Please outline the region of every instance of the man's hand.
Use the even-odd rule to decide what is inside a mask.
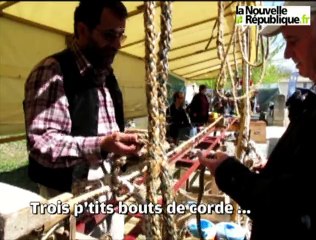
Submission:
[[[212,152],[208,157],[205,157],[201,151],[199,152],[198,153],[198,157],[201,164],[205,166],[211,171],[212,175],[215,175],[215,172],[218,166],[229,157],[226,153],[220,151],[216,152]]]
[[[258,172],[259,172],[265,167],[266,163],[267,162],[262,162],[258,164],[253,166],[252,169],[253,171]]]
[[[142,147],[137,138],[137,134],[132,134],[126,133],[116,132],[112,134],[112,135],[104,137],[101,141],[101,149],[107,152],[111,152],[118,155],[130,155],[137,154],[137,153],[141,148]]]

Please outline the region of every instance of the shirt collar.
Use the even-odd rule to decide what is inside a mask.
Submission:
[[[93,71],[96,77],[95,81],[96,81],[97,84],[99,84],[103,85],[105,82],[108,75],[113,72],[112,66],[107,69],[100,70],[96,70],[92,65],[87,59],[84,55],[80,49],[76,40],[75,38],[71,43],[70,46],[71,52],[72,50],[75,56],[77,66],[81,75],[83,76],[89,72],[89,71]]]
[[[93,68],[91,64],[86,58],[82,52],[79,48],[77,41],[74,39],[71,44],[70,47],[74,54],[76,59],[76,63],[78,67],[79,71],[82,76],[86,74],[85,73],[90,69],[94,69]]]

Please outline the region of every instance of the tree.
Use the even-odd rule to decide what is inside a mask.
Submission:
[[[289,78],[292,72],[288,69],[283,68],[274,64],[273,62],[273,58],[280,52],[285,45],[285,41],[281,35],[277,35],[277,36],[272,37],[270,42],[269,45],[269,55],[266,62],[266,69],[265,74],[262,81],[262,84],[269,84],[278,82],[280,79]],[[256,83],[260,80],[262,69],[263,68],[252,68],[251,70],[252,76],[252,80]],[[266,42],[264,42],[266,49]]]

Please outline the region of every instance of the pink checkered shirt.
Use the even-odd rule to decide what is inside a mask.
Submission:
[[[109,91],[105,86],[106,80],[106,71],[97,73],[98,79],[104,83],[98,89],[98,94],[100,106],[98,116],[98,136],[86,137],[70,135],[72,122],[68,108],[69,104],[64,91],[63,82],[63,78],[59,64],[54,58],[47,58],[42,61],[33,69],[28,78],[25,85],[25,117],[26,129],[28,140],[28,150],[30,155],[37,161],[44,166],[53,168],[73,166],[84,161],[102,161],[100,145],[101,136],[107,135],[119,130],[115,120],[115,113],[113,103]],[[80,51],[75,41],[70,48],[75,53],[77,65],[82,76],[92,66]]]

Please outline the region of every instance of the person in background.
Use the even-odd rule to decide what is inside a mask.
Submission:
[[[235,107],[232,93],[230,91],[226,91],[225,96],[226,98],[227,96],[227,100],[223,100],[224,110],[224,115],[229,116],[229,115],[233,115],[235,111]]]
[[[314,84],[303,101],[299,101],[295,110],[290,106],[289,111],[297,110],[295,118],[292,118],[289,125],[270,155],[266,164],[259,173],[252,172],[238,160],[234,157],[219,151],[209,158],[200,153],[199,157],[201,164],[205,165],[213,174],[219,188],[234,199],[242,209],[249,211],[249,216],[252,220],[251,240],[275,240],[280,239],[295,240],[299,239],[306,240],[314,240],[316,235],[316,207],[315,168],[316,156],[315,147],[316,125],[316,9],[316,1],[285,2],[285,6],[311,6],[311,25],[294,26],[290,25],[274,25],[268,26],[262,30],[261,34],[269,37],[282,33],[286,43],[284,58],[290,58],[295,62],[300,74],[310,79]]]
[[[206,91],[207,89],[206,85],[200,85],[199,88],[199,93],[196,94],[193,98],[189,106],[189,110],[191,121],[194,125],[199,126],[201,126],[207,123],[209,119],[209,112],[210,108],[209,101],[206,95]]]
[[[173,141],[173,143],[178,144],[179,140],[185,140],[189,138],[192,127],[189,117],[185,109],[184,108],[185,98],[184,93],[180,91],[176,91],[173,96],[173,102],[167,110],[168,121],[169,127],[169,134]]]
[[[212,101],[212,102],[211,106],[212,104],[213,111],[218,113],[224,115],[225,111],[224,107],[224,103],[223,98],[221,98],[219,94],[215,91],[214,97]],[[223,89],[219,91],[221,92],[220,93],[224,95],[224,89]]]
[[[40,194],[48,199],[65,192],[72,192],[76,195],[82,193],[86,188],[75,187],[81,185],[89,184],[88,175],[95,169],[100,168],[104,169],[104,174],[111,175],[111,155],[132,155],[138,153],[139,149],[137,134],[124,134],[123,98],[111,65],[123,41],[127,37],[124,35],[127,15],[127,10],[121,1],[96,1],[81,1],[74,13],[74,29],[75,37],[67,49],[47,57],[40,62],[31,72],[25,84],[24,112],[27,137],[27,147],[29,155],[29,177],[38,184]],[[124,215],[115,214],[107,216],[109,224],[103,233],[109,232],[114,239],[123,239]]]
[[[260,107],[258,103],[258,97],[259,91],[257,90],[256,89],[250,99],[251,108],[251,112],[254,114],[259,113],[260,111]]]

